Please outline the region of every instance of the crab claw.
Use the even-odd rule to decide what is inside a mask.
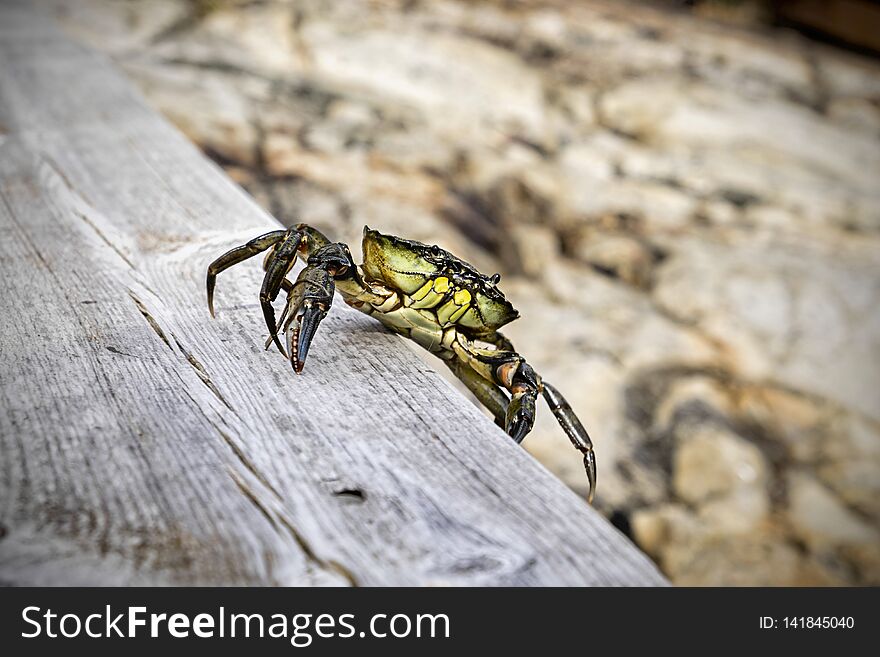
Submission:
[[[520,443],[531,430],[535,420],[535,395],[530,391],[526,392],[518,392],[513,395],[509,404],[506,416],[505,426],[505,430],[515,442]]]
[[[286,328],[287,347],[293,369],[298,373],[302,372],[309,349],[321,320],[327,315],[327,306],[322,302],[307,298],[303,303],[302,308],[293,321],[289,322]]]
[[[274,343],[285,358],[287,355],[278,338],[278,330],[271,298],[266,295],[261,294],[260,301],[266,325],[269,331],[269,344]]]
[[[592,504],[595,492],[596,484],[596,465],[594,451],[591,449],[584,454],[584,466],[587,474],[589,485],[589,490],[587,498],[588,503]]]
[[[333,275],[324,262],[313,262],[310,258],[310,263],[300,273],[296,281],[292,286],[288,295],[288,302],[283,315],[286,319],[283,324],[289,358],[293,368],[297,373],[301,373],[312,341],[317,331],[320,322],[326,315],[331,305],[335,290]]]

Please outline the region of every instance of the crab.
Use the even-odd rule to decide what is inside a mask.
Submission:
[[[331,241],[317,229],[301,223],[285,230],[271,231],[225,253],[211,263],[207,271],[207,298],[210,315],[214,316],[213,298],[217,275],[228,268],[267,250],[260,300],[269,335],[267,349],[274,343],[298,374],[302,372],[313,337],[330,308],[336,289],[349,305],[379,320],[387,329],[411,339],[441,359],[454,374],[494,416],[497,424],[519,444],[534,426],[537,396],[542,394],[571,443],[582,454],[589,485],[588,501],[592,503],[596,482],[596,466],[592,440],[568,403],[555,387],[543,380],[498,330],[520,315],[499,289],[500,274],[485,276],[468,263],[441,248],[363,228],[363,265],[356,265],[346,244]],[[280,319],[276,321],[273,303],[282,289],[288,298]],[[287,276],[299,258],[307,264],[293,283]],[[285,336],[286,350],[279,337],[279,332]]]

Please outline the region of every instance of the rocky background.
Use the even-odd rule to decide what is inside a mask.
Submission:
[[[594,438],[599,462],[598,508],[651,555],[677,584],[880,584],[880,63],[815,44],[789,32],[741,29],[680,13],[620,2],[545,0],[467,2],[450,0],[296,1],[82,1],[52,3],[67,30],[113,57],[157,107],[283,222],[307,221],[356,246],[362,225],[445,246],[489,273],[502,272],[502,288],[524,315],[505,332],[543,375],[564,391]],[[584,493],[586,479],[578,456],[545,408],[525,446],[573,488]]]

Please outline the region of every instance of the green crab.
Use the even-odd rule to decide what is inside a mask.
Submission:
[[[269,333],[266,349],[274,343],[300,374],[318,326],[329,310],[336,288],[347,304],[375,318],[391,330],[409,338],[439,357],[493,415],[497,423],[519,444],[531,430],[535,419],[537,396],[541,393],[574,447],[582,453],[589,484],[589,502],[594,496],[596,476],[595,458],[591,439],[563,396],[539,376],[498,329],[520,316],[498,288],[500,275],[484,276],[474,267],[436,245],[428,245],[363,228],[363,264],[357,267],[346,244],[332,242],[316,229],[303,223],[287,229],[269,232],[231,250],[214,260],[207,269],[207,297],[210,314],[214,317],[213,296],[218,273],[266,250],[260,301]],[[272,303],[282,289],[287,293],[287,303],[277,323]],[[307,264],[293,283],[286,277],[299,257]],[[279,323],[286,340],[286,351],[279,338]]]

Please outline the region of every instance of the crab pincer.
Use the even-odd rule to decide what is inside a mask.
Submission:
[[[319,325],[329,309],[335,289],[335,284],[329,273],[324,269],[310,265],[303,269],[288,296],[288,304],[284,311],[282,329],[285,335],[289,357],[293,368],[297,373],[301,373],[312,341]]]
[[[336,242],[321,247],[309,256],[307,264],[289,290],[287,304],[282,315],[282,330],[285,335],[289,357],[293,368],[297,373],[301,373],[312,341],[321,322],[330,308],[335,291],[335,278],[345,276],[349,268],[350,256],[345,246]]]

